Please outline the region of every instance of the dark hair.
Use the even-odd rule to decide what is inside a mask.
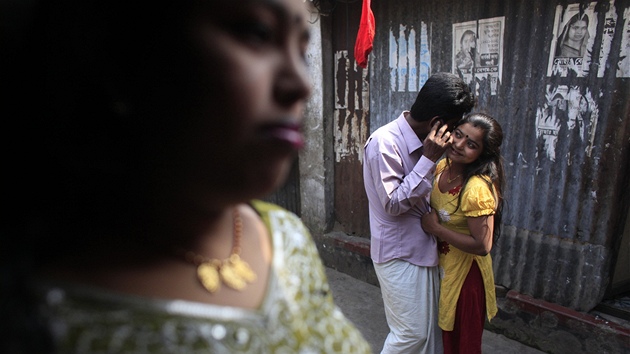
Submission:
[[[89,247],[124,247],[131,239],[115,231],[127,229],[132,213],[140,212],[138,197],[150,198],[149,187],[142,185],[144,178],[153,172],[147,167],[154,163],[145,160],[149,140],[155,147],[158,133],[165,134],[173,125],[165,127],[167,114],[149,114],[146,109],[150,102],[142,100],[147,86],[159,92],[160,86],[172,85],[178,76],[148,65],[145,58],[162,49],[157,43],[176,44],[174,28],[185,30],[183,13],[190,5],[174,3],[166,7],[148,5],[146,1],[106,3],[95,1],[35,1],[2,3],[2,26],[0,46],[4,49],[0,65],[2,84],[8,93],[6,104],[0,105],[0,116],[11,117],[13,127],[4,142],[13,150],[7,155],[8,171],[2,194],[9,211],[0,229],[0,305],[0,353],[51,352],[53,346],[46,325],[39,316],[31,282],[39,267],[52,260],[71,255],[81,257],[77,251]],[[122,107],[114,105],[123,97],[136,105]],[[104,228],[103,235],[93,233]],[[149,84],[139,79],[153,79]],[[153,242],[144,242],[149,248]]]
[[[137,1],[123,6],[121,0],[105,3],[92,0],[71,0],[67,1],[34,1],[30,10],[29,28],[14,30],[22,35],[29,34],[31,38],[22,38],[21,47],[10,53],[12,74],[8,85],[13,85],[11,106],[20,108],[13,116],[17,124],[13,139],[15,166],[11,176],[13,184],[9,201],[17,203],[16,212],[27,216],[29,225],[36,221],[41,229],[30,228],[22,231],[33,240],[31,246],[38,264],[46,263],[49,258],[72,254],[72,249],[117,247],[126,242],[144,243],[149,247],[152,243],[126,237],[132,222],[150,211],[143,202],[151,198],[151,185],[147,184],[167,146],[185,122],[170,118],[189,102],[171,102],[165,98],[165,87],[183,87],[184,73],[173,71],[186,65],[169,65],[183,59],[186,45],[180,39],[185,30],[185,16],[191,5],[186,2],[160,7],[146,6],[149,2]],[[158,55],[167,47],[174,54]],[[104,234],[86,238],[99,230]],[[181,95],[193,101],[192,95]],[[165,102],[159,108],[155,102]]]
[[[416,99],[410,110],[411,115],[413,119],[420,122],[429,120],[436,116],[444,117],[445,121],[455,118],[461,118],[462,115],[471,111],[475,103],[474,97],[469,87],[461,78],[454,74],[443,72],[439,72],[432,75],[426,82],[418,94]]]
[[[463,41],[465,36],[469,36],[471,35],[476,41],[476,36],[475,32],[474,32],[470,30],[465,30],[460,38],[460,46],[463,46]]]
[[[467,183],[472,176],[478,176],[488,183],[488,187],[493,191],[496,199],[496,209],[494,217],[494,241],[499,238],[503,204],[503,190],[505,186],[505,179],[503,161],[500,148],[503,140],[503,132],[499,123],[492,116],[482,113],[470,113],[457,123],[458,126],[468,123],[477,128],[480,128],[483,132],[483,151],[479,157],[473,162],[465,166],[463,173],[464,181],[461,190],[465,189]],[[458,209],[461,202],[462,193],[460,193],[458,204]]]

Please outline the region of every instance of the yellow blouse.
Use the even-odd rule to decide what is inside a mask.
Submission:
[[[496,315],[497,310],[492,261],[490,254],[483,256],[471,254],[460,250],[442,240],[438,245],[440,271],[442,275],[439,305],[438,324],[443,330],[453,331],[457,303],[462,286],[472,264],[473,260],[477,262],[483,278],[485,292],[487,317],[489,321]],[[470,178],[464,190],[455,189],[442,193],[437,186],[439,176],[446,166],[445,158],[438,164],[430,201],[431,207],[437,211],[442,225],[451,230],[464,234],[470,235],[467,222],[467,217],[476,217],[494,214],[496,205],[493,193],[488,184],[483,178],[476,176]],[[463,193],[461,200],[461,205],[457,208],[460,193]]]

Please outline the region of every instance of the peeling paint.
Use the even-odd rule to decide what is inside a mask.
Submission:
[[[369,101],[368,70],[362,70],[356,66],[356,61],[352,66],[346,50],[335,52],[335,95],[334,128],[334,143],[335,161],[339,163],[346,158],[361,161],[363,156],[363,144],[367,139],[369,131],[368,123]]]
[[[348,53],[347,49],[342,51],[337,51],[334,56],[335,62],[334,70],[335,84],[335,109],[347,109],[348,93],[348,89],[347,84],[348,80],[349,62]]]
[[[420,35],[418,40],[416,28],[412,25],[399,24],[398,29],[390,28],[389,33],[389,59],[390,81],[390,88],[392,92],[418,92],[431,74],[430,34],[426,23],[420,21]],[[420,50],[416,50],[419,46]]]

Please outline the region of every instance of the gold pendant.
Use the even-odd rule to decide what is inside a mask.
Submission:
[[[245,288],[247,284],[255,281],[257,277],[249,265],[239,257],[240,249],[240,241],[243,228],[241,217],[236,207],[233,215],[234,230],[232,254],[228,258],[222,261],[215,259],[208,259],[189,251],[184,253],[186,260],[197,265],[197,276],[202,285],[208,292],[213,293],[220,289],[222,282],[229,287],[235,290],[239,291]]]
[[[212,293],[216,292],[220,287],[219,266],[214,262],[204,262],[198,266],[197,270],[197,274],[200,281],[206,290]]]
[[[246,285],[246,281],[239,276],[232,265],[226,261],[221,267],[219,271],[222,281],[228,286],[233,289],[238,290],[242,290]]]
[[[238,254],[232,254],[227,262],[233,267],[235,273],[241,277],[244,280],[249,283],[255,281],[257,277],[247,262],[243,261]]]

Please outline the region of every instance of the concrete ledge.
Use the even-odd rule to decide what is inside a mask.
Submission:
[[[630,338],[630,327],[625,327],[619,324],[588,314],[579,312],[556,304],[533,298],[529,296],[521,294],[515,291],[511,290],[506,294],[508,299],[516,304],[524,311],[540,315],[547,311],[555,313],[559,320],[559,324],[566,325],[573,325],[580,322],[584,326],[588,326],[593,328],[597,328],[622,338]]]
[[[499,308],[499,313],[496,318],[486,325],[487,329],[548,353],[569,353],[573,354],[600,353],[630,353],[630,327],[586,313],[576,311],[571,309],[510,290],[502,291],[498,286],[497,293],[497,300]]]
[[[370,255],[370,240],[361,237],[351,236],[341,232],[331,232],[316,239],[319,252],[325,266],[346,274],[354,278],[365,282],[372,285],[379,286],[378,280],[375,273]]]

